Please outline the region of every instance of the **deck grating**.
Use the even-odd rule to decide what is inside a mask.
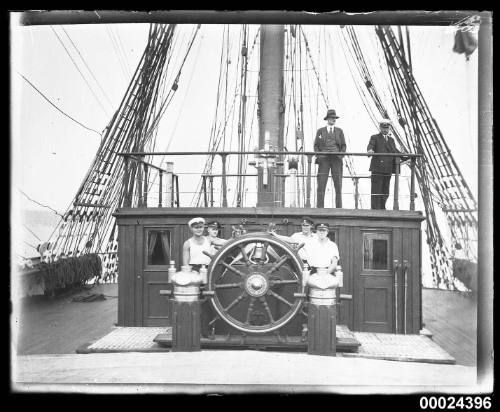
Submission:
[[[352,332],[361,345],[356,353],[345,353],[341,356],[352,357],[360,357],[388,360],[454,364],[456,360],[451,356],[430,338],[423,335],[410,335],[362,332]]]
[[[454,364],[456,360],[428,337],[421,335],[401,335],[381,333],[353,332],[342,329],[341,334],[354,336],[361,345],[355,353],[342,352],[341,357],[358,357],[388,360],[450,364]],[[171,350],[153,341],[159,334],[171,335],[171,327],[115,327],[110,333],[93,343],[78,349],[77,353],[137,352],[159,352]]]
[[[78,349],[77,353],[112,352],[151,352],[168,351],[168,349],[163,348],[154,342],[154,338],[161,333],[171,334],[171,327],[116,327],[111,332],[95,342]]]

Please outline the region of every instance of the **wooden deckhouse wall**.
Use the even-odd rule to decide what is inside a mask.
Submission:
[[[338,322],[355,331],[384,332],[396,333],[396,310],[398,311],[398,333],[416,333],[421,330],[421,222],[424,218],[421,212],[410,211],[283,208],[260,208],[121,208],[114,214],[119,228],[119,267],[118,326],[166,326],[170,324],[170,310],[165,297],[159,295],[159,290],[171,288],[167,283],[167,266],[149,266],[145,265],[147,230],[169,229],[171,233],[172,258],[179,270],[181,263],[183,242],[191,236],[187,223],[192,217],[201,216],[207,220],[216,219],[222,224],[221,237],[230,238],[233,225],[237,226],[245,222],[248,232],[264,231],[270,222],[276,223],[279,234],[288,235],[301,230],[300,217],[307,214],[317,222],[328,222],[333,229],[340,253],[340,261],[344,274],[344,285],[339,292],[342,296]],[[363,265],[363,243],[372,238],[387,239],[389,246],[387,270],[366,270]],[[403,318],[404,293],[403,268],[399,269],[398,303],[396,308],[394,296],[394,259],[403,265],[406,261],[408,279],[406,301],[406,324]]]

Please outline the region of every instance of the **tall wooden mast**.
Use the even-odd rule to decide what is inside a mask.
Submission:
[[[284,107],[283,94],[284,42],[284,25],[262,25],[260,29],[260,62],[259,97],[260,116],[259,121],[259,149],[263,151],[269,145],[282,152],[284,146],[283,129]],[[274,175],[283,173],[283,166],[267,168],[268,175],[264,177],[265,171],[261,166],[258,170],[258,187],[257,206],[284,206],[284,185],[281,178],[275,178]],[[268,136],[268,145],[266,143],[266,136]]]

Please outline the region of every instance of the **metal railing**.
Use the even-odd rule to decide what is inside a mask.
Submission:
[[[232,151],[210,152],[202,151],[198,152],[140,152],[118,153],[120,156],[124,156],[125,166],[124,182],[127,183],[129,179],[129,164],[130,160],[138,162],[143,168],[144,176],[148,176],[149,167],[157,170],[159,174],[158,199],[158,207],[162,207],[162,181],[165,174],[171,175],[173,180],[171,187],[171,207],[179,206],[179,176],[143,160],[145,156],[193,156],[198,155],[221,156],[221,174],[213,174],[201,173],[203,198],[205,207],[214,207],[213,185],[214,177],[220,177],[222,189],[222,207],[228,207],[227,194],[227,177],[257,177],[259,174],[233,174],[227,173],[227,157],[231,155],[252,155],[257,158],[263,155],[283,162],[283,157],[292,155],[307,156],[307,173],[295,176],[306,178],[305,191],[306,196],[305,207],[311,207],[311,191],[313,174],[311,170],[313,157],[319,155],[325,155],[325,152],[274,151]],[[400,180],[401,158],[406,158],[410,163],[410,195],[409,210],[415,210],[415,186],[416,158],[422,158],[421,154],[400,153],[371,153],[349,152],[328,152],[327,155],[370,157],[391,157],[395,159],[394,165],[393,202],[393,210],[399,210],[399,196]],[[138,207],[143,207],[147,205],[148,185],[140,183],[138,188],[139,194]],[[355,187],[355,208],[358,208],[359,196],[358,188],[360,179],[370,178],[370,176],[356,176],[344,175],[343,178],[352,179]],[[132,192],[128,190],[125,194],[124,207],[131,207]],[[274,173],[273,177],[285,179],[291,174]]]

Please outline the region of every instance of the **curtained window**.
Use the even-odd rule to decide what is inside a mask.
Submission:
[[[147,265],[168,265],[171,258],[171,235],[170,230],[148,230],[147,247]]]

